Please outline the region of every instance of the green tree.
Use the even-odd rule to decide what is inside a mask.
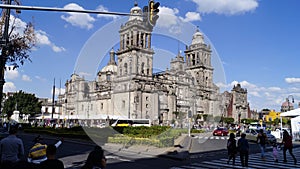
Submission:
[[[241,119],[241,122],[247,124],[249,124],[253,122],[258,122],[258,120],[253,119],[249,118],[248,118]]]
[[[39,103],[38,98],[36,98],[34,94],[29,94],[22,91],[20,91],[10,96],[6,101],[5,99],[3,110],[3,114],[7,114],[7,117],[9,117],[12,115],[13,111],[17,110],[20,111],[21,114],[30,114],[31,116],[35,114],[35,113],[39,113],[41,112],[42,102],[40,102]]]
[[[224,122],[228,124],[232,124],[234,122],[234,118],[230,117],[224,117]]]
[[[2,9],[2,14],[0,18],[0,51],[1,49],[0,56],[0,102],[2,104],[3,87],[5,82],[4,77],[5,69],[13,69],[17,68],[21,65],[28,61],[32,61],[30,59],[29,53],[35,45],[37,40],[36,37],[33,25],[31,22],[27,23],[23,28],[20,23],[19,15],[21,10],[14,11],[10,9]],[[9,1],[2,2],[9,5],[12,3],[12,0],[7,0]],[[15,0],[13,1],[16,5],[20,4],[19,0]],[[0,104],[0,112],[2,105]],[[6,66],[9,65],[9,67]]]

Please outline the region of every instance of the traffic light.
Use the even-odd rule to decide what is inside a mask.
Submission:
[[[158,2],[155,3],[153,0],[149,0],[148,9],[148,21],[149,23],[152,27],[155,26],[156,22],[159,17],[158,15],[157,15],[159,11],[158,6],[159,8],[160,3]]]

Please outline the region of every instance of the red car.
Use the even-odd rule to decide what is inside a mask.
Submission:
[[[214,130],[213,133],[214,136],[227,136],[229,132],[226,128],[218,128]]]

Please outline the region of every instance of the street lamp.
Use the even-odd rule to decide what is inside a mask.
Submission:
[[[294,99],[293,95],[289,95],[286,100],[287,100],[288,111],[290,111],[290,105],[289,102],[290,104],[289,100],[290,96],[292,99],[292,103],[294,103]]]

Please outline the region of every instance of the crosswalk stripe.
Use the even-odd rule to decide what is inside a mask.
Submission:
[[[263,169],[278,168],[283,169],[300,168],[300,161],[298,161],[297,165],[294,165],[294,162],[288,151],[286,152],[287,162],[283,164],[283,154],[282,150],[278,152],[278,158],[279,162],[275,162],[273,157],[273,153],[270,151],[265,153],[265,160],[261,159],[261,154],[257,153],[249,155],[248,165],[247,169]],[[245,168],[241,166],[240,156],[238,154],[235,161],[235,165],[232,165],[232,159],[228,165],[227,162],[228,158],[223,158],[215,160],[208,161],[204,161],[199,163],[193,163],[189,165],[180,166],[176,167],[172,167],[171,169],[215,169],[240,168]],[[296,159],[299,159],[300,155],[300,148],[298,147],[293,149],[293,154],[295,155]]]

